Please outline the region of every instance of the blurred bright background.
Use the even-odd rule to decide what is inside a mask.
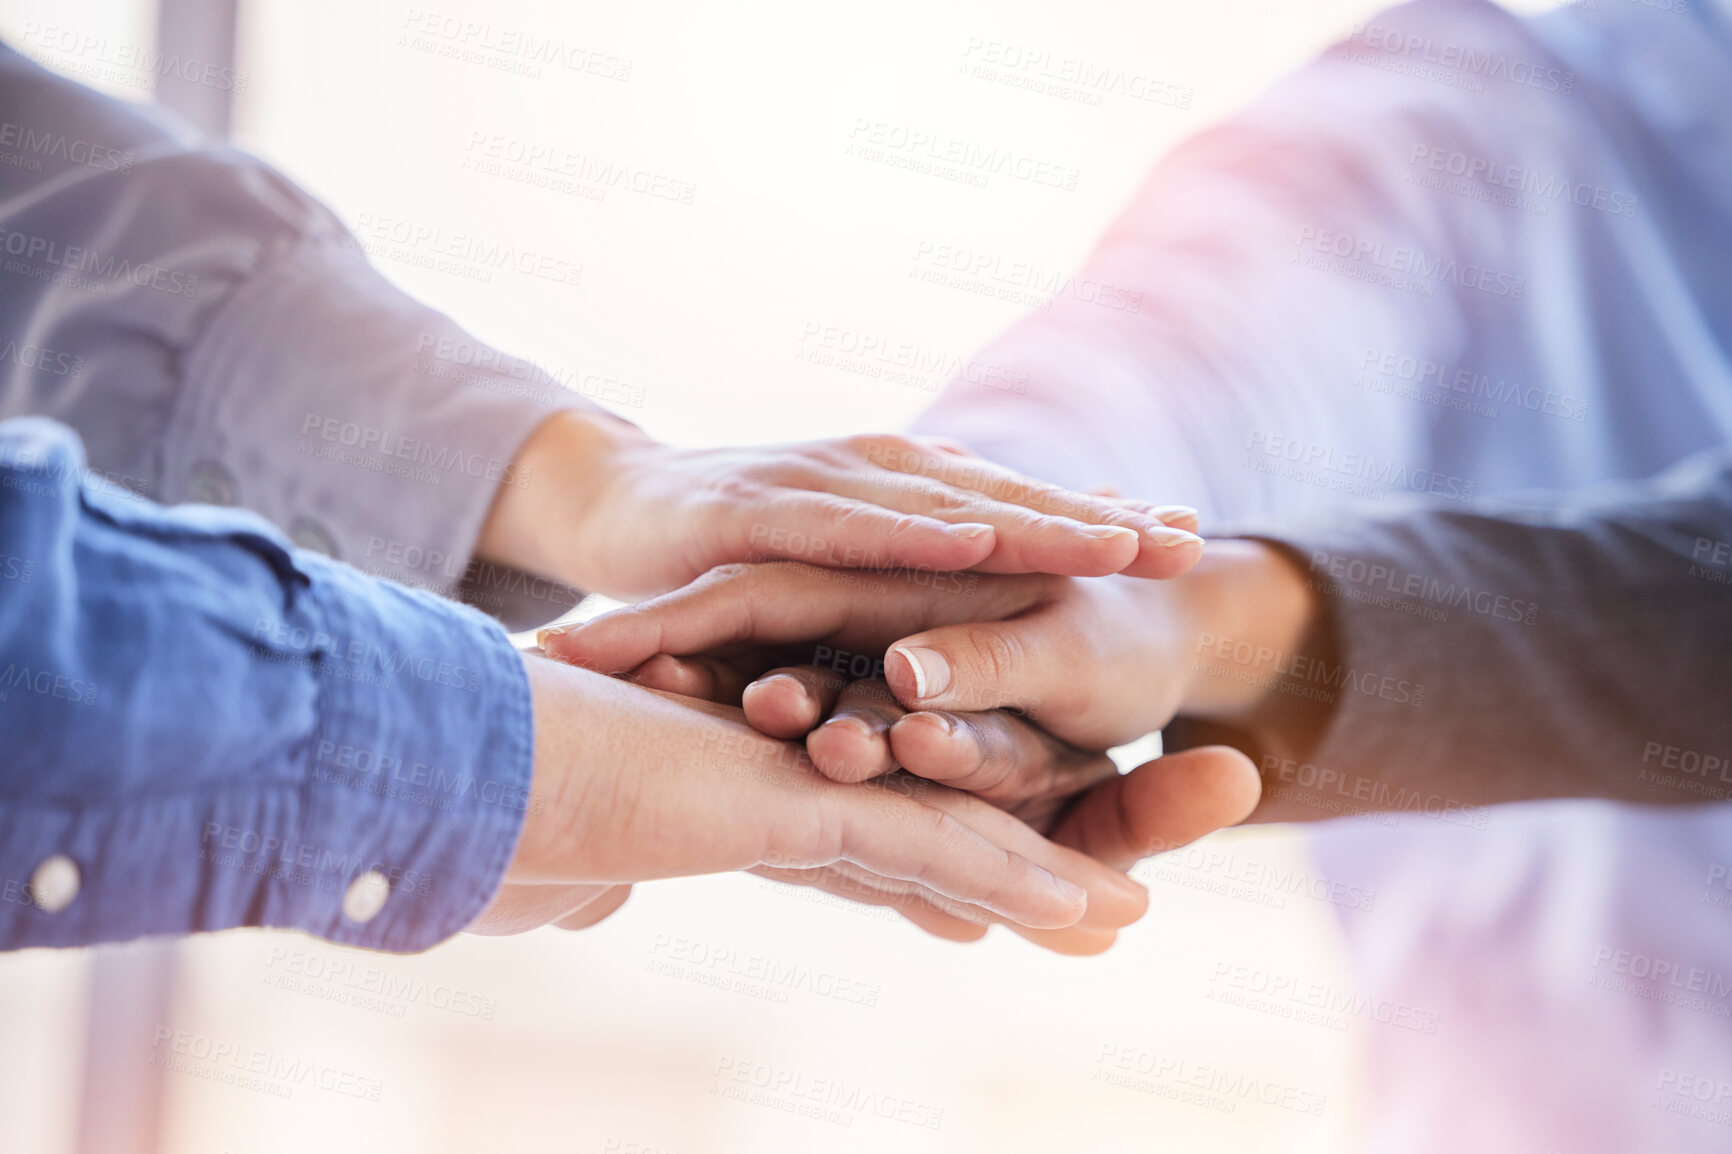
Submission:
[[[1377,7],[1359,0],[1220,0],[1208,5],[978,1],[777,4],[774,0],[388,3],[374,0],[241,0],[233,136],[330,204],[392,277],[490,342],[572,379],[598,373],[643,402],[622,412],[665,440],[708,443],[804,438],[901,426],[933,393],[801,361],[802,337],[820,326],[922,347],[935,362],[967,357],[1025,306],[919,277],[940,245],[1058,272],[1073,267],[1161,152],[1239,105]],[[1052,959],[1005,935],[968,948],[941,944],[886,916],[740,876],[646,886],[599,928],[502,940],[463,938],[412,959],[341,950],[296,934],[248,932],[100,951],[0,955],[0,1152],[240,1154],[487,1151],[712,1154],[830,1151],[1328,1151],[1344,1146],[1355,1124],[1356,1055],[1369,1019],[1332,1029],[1217,1001],[1223,965],[1345,984],[1338,918],[1375,917],[1271,885],[1228,885],[1227,874],[1314,875],[1299,833],[1237,830],[1145,875],[1153,910],[1104,959]],[[126,62],[156,41],[156,5],[125,0],[5,0],[0,35],[47,65],[128,99],[149,99],[151,74]],[[851,155],[861,124],[879,124],[1017,152],[1077,172],[1074,191],[997,177],[977,188]],[[1041,53],[1143,78],[1164,96],[1156,102],[1108,92],[1095,104],[1008,83],[1029,71],[976,72],[987,53]],[[165,1034],[277,1072],[248,1087],[162,1066]],[[818,1118],[739,1096],[769,1081],[809,1092],[822,1081],[842,1085],[847,1103]],[[499,244],[534,253],[569,271],[562,283],[436,252]],[[528,65],[508,48],[527,35],[558,45],[587,66]],[[549,174],[626,167],[641,188]],[[281,1074],[299,1064],[342,1075],[331,1090]]]

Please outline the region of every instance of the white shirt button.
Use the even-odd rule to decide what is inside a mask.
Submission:
[[[374,869],[355,878],[347,888],[343,902],[343,914],[349,921],[359,924],[365,924],[377,916],[383,908],[389,895],[389,883],[385,876]]]
[[[52,914],[60,912],[69,906],[78,895],[81,885],[81,875],[77,865],[68,855],[56,854],[43,860],[33,872],[30,883],[32,900],[39,910]]]

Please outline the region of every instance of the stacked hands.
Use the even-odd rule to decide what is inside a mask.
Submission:
[[[740,869],[896,909],[923,929],[956,942],[978,939],[995,922],[1060,953],[1099,953],[1147,907],[1144,888],[1121,872],[1149,853],[1171,849],[1250,816],[1261,795],[1257,769],[1238,750],[1210,746],[1158,758],[1121,777],[1104,751],[1160,729],[1178,713],[1244,724],[1264,705],[1253,685],[1194,673],[1197,638],[1213,634],[1294,647],[1309,627],[1311,607],[1301,578],[1275,551],[1251,542],[1202,543],[1194,510],[1060,490],[990,464],[952,442],[870,436],[779,450],[677,451],[587,417],[584,436],[599,428],[633,460],[598,473],[604,491],[583,510],[587,587],[622,597],[662,594],[584,624],[541,631],[541,652],[525,655],[536,715],[535,800],[501,890],[471,930],[490,933],[592,925],[619,907],[635,881]],[[532,523],[547,510],[497,511]],[[498,549],[519,562],[527,549]]]

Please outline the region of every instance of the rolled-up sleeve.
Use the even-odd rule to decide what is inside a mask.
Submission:
[[[0,765],[0,948],[62,946],[246,926],[296,927],[329,940],[397,952],[427,949],[472,921],[500,883],[529,804],[533,750],[529,689],[520,659],[496,624],[476,611],[297,549],[253,514],[206,507],[162,508],[87,475],[81,447],[69,430],[46,420],[0,422],[0,728],[8,747]]]
[[[497,352],[393,285],[371,266],[360,241],[317,201],[254,156],[190,139],[157,113],[116,102],[53,75],[0,45],[0,100],[7,128],[36,152],[13,150],[32,163],[0,167],[0,345],[19,351],[0,357],[0,418],[37,414],[71,425],[83,439],[92,469],[162,503],[197,502],[248,507],[280,527],[296,545],[348,561],[370,573],[449,596],[464,584],[486,516],[503,486],[528,483],[512,462],[532,431],[555,411],[597,407],[528,362]],[[577,593],[542,604],[542,620],[557,615]]]

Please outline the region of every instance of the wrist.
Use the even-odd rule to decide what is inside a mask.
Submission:
[[[602,412],[565,409],[542,422],[519,449],[482,528],[475,551],[479,558],[561,581],[581,589],[592,588],[588,573],[598,554],[590,529],[606,488],[618,472],[622,455],[656,443],[634,425]]]
[[[1280,550],[1255,540],[1211,540],[1196,568],[1173,582],[1185,648],[1181,658],[1185,677],[1180,712],[1204,720],[1244,726],[1265,713],[1287,680],[1308,666],[1318,614],[1317,598],[1303,572]]]

